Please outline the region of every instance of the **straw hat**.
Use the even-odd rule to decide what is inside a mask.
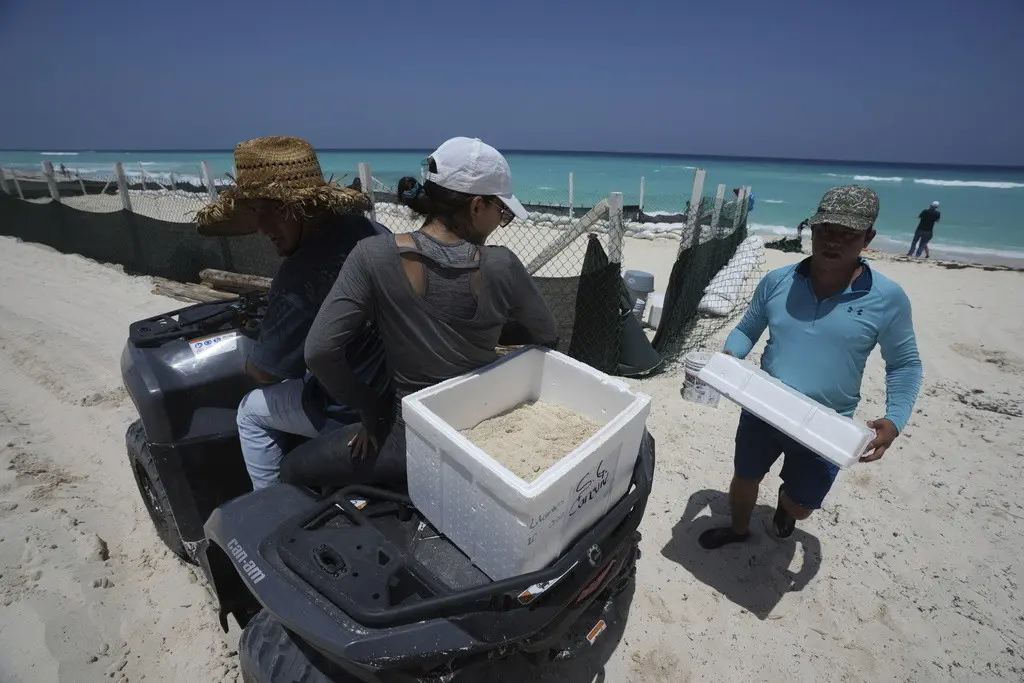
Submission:
[[[372,208],[371,200],[366,194],[325,180],[315,151],[307,141],[295,137],[274,136],[253,139],[239,143],[235,148],[234,157],[236,172],[235,185],[220,192],[217,200],[197,211],[194,217],[201,235],[241,235],[255,232],[255,227],[235,220],[236,201],[248,199],[270,199],[282,202],[291,210],[304,217],[321,211],[339,213],[364,213]]]

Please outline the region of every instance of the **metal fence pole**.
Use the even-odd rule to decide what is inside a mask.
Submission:
[[[9,195],[12,194],[7,179],[4,169],[0,167],[0,188],[4,193]]]

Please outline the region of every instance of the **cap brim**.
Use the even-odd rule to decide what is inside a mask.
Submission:
[[[515,216],[521,220],[526,220],[530,214],[521,203],[514,195],[511,194],[507,195],[497,195],[507,207]]]
[[[873,221],[865,217],[834,213],[816,213],[810,220],[810,227],[826,224],[837,225],[858,231],[865,232],[872,228]]]

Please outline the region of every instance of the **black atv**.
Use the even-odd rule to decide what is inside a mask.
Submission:
[[[123,380],[141,417],[127,431],[128,456],[140,490],[159,536],[182,560],[200,565],[220,606],[221,625],[227,632],[230,613],[243,629],[239,650],[244,681],[449,681],[458,672],[519,653],[535,663],[573,658],[590,650],[603,634],[621,630],[624,618],[616,597],[631,588],[640,552],[638,527],[650,492],[654,468],[654,439],[645,433],[628,493],[548,568],[508,580],[491,581],[456,547],[437,532],[403,493],[357,485],[329,494],[282,484],[253,493],[241,454],[235,422],[236,405],[255,384],[245,372],[245,361],[265,310],[265,295],[255,293],[212,304],[199,304],[131,324],[121,363]]]

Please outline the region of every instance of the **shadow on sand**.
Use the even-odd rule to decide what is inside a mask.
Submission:
[[[606,616],[608,627],[592,646],[585,648],[579,657],[569,660],[552,662],[541,666],[535,666],[521,656],[516,656],[484,666],[464,671],[454,677],[450,683],[521,683],[527,681],[534,683],[605,683],[605,665],[622,639],[635,590],[635,582],[630,582],[629,586],[615,599],[611,614]],[[580,624],[580,639],[591,628],[592,624]]]
[[[767,618],[786,593],[801,590],[813,579],[821,566],[821,548],[817,538],[798,527],[790,538],[782,541],[771,537],[766,529],[775,510],[766,506],[756,506],[751,523],[752,536],[748,541],[711,551],[703,549],[698,543],[699,534],[710,528],[729,525],[730,519],[727,493],[713,490],[702,490],[691,495],[681,520],[673,528],[672,538],[662,550],[663,556],[685,568],[696,578],[763,620]],[[800,555],[799,570],[794,572],[790,568],[796,555]],[[703,514],[709,507],[711,515]]]

